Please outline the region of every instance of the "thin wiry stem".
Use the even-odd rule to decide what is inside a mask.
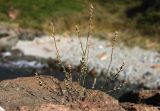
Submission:
[[[76,25],[76,29],[77,33],[80,43],[83,55],[85,55],[85,50],[84,52],[83,45],[81,39],[80,31],[78,25]]]
[[[123,62],[118,71],[114,76],[115,79],[123,69],[125,64],[123,63],[125,62]]]
[[[54,26],[53,29],[52,38],[54,39],[54,43],[56,51],[57,57],[61,57],[60,56],[57,46],[56,39],[54,33]]]
[[[89,54],[89,46],[88,44],[88,49],[87,53],[86,62],[88,62]]]
[[[108,76],[109,71],[112,63],[113,56],[115,45],[116,38],[118,37],[118,32],[115,32],[115,35],[113,39],[111,53],[110,60],[109,64],[107,68],[106,76]],[[104,88],[107,82],[107,77],[105,77],[105,82],[103,88]]]
[[[87,37],[86,45],[85,52],[85,57],[88,49],[89,51],[89,46],[88,48],[89,44],[89,38],[91,34],[92,28],[92,24],[93,14],[93,10],[94,8],[92,4],[90,6],[90,14],[89,23],[89,27]],[[89,54],[89,53],[88,52],[88,54]]]
[[[83,66],[81,71],[83,75],[82,87],[83,86],[84,86],[85,81],[88,69],[87,62],[88,62],[89,48],[89,38],[91,34],[92,29],[92,25],[93,13],[93,8],[94,8],[92,4],[90,6],[90,14],[89,23],[89,27],[87,37],[86,45],[85,49],[84,54],[82,57],[82,66]]]
[[[123,69],[125,64],[124,65],[124,61],[121,66],[120,66],[118,71],[117,72],[117,73],[112,76],[112,80],[110,78],[110,81],[112,81],[116,80],[118,78],[119,74]],[[115,85],[112,90],[107,91],[107,92],[111,92],[119,89],[123,86],[125,86],[123,85],[127,82],[124,81],[123,82],[118,84],[118,86]]]
[[[69,80],[69,76],[68,72],[67,72],[65,67],[62,61],[61,60],[60,56],[57,45],[56,40],[54,33],[54,25],[53,27],[52,34],[52,38],[53,38],[56,51],[56,53],[58,61],[62,68],[64,73],[65,73],[65,76],[67,80]]]

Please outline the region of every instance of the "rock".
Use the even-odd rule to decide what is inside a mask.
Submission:
[[[131,91],[121,96],[119,99],[120,102],[125,102],[140,103],[147,104],[149,105],[160,106],[160,90],[142,90],[140,91]]]
[[[12,56],[12,53],[7,51],[8,52],[3,52],[2,55],[2,57],[8,57]]]
[[[46,104],[44,104],[39,107],[34,109],[34,111],[76,111],[74,110],[73,110],[70,108],[64,105],[58,105],[50,103]]]
[[[21,106],[20,108],[19,106],[19,111],[30,111],[30,109],[26,106]]]
[[[1,106],[0,107],[0,111],[5,111]]]
[[[17,43],[18,39],[16,32],[14,30],[6,29],[1,29],[3,27],[0,27],[0,47],[0,51],[7,49],[9,49],[15,45]]]
[[[31,29],[33,30],[27,29],[18,29],[17,32],[19,40],[32,40],[37,37],[42,37],[40,36],[44,35],[44,33],[40,31],[36,30]]]
[[[6,80],[1,81],[0,88],[0,104],[8,111],[17,111],[18,109],[21,111],[73,111],[125,111],[119,104],[118,100],[115,99],[109,95],[103,92],[96,90],[92,90],[86,89],[84,92],[84,88],[83,88],[77,83],[73,82],[73,83],[70,87],[73,89],[71,89],[67,86],[70,90],[66,91],[66,87],[65,82],[61,81],[59,81],[56,79],[50,76],[41,76],[41,81],[42,79],[43,83],[35,77],[31,76],[33,77],[23,77],[14,79]],[[67,92],[69,91],[71,92],[69,93]]]
[[[117,100],[110,96],[105,93],[101,92],[97,90],[90,90],[89,94],[90,93],[91,94],[90,97],[85,100],[86,101],[80,102],[82,111],[89,111],[87,110],[92,111],[125,111],[119,104],[119,102]]]
[[[128,103],[122,103],[121,106],[127,111],[160,111],[160,107],[149,106],[144,104],[140,104]]]
[[[9,49],[15,45],[17,43],[18,39],[17,37],[9,36],[10,37],[1,38],[0,41],[0,51],[4,50]]]
[[[23,29],[19,28],[17,25],[13,25],[0,23],[0,51],[7,49],[9,49],[14,46],[17,42],[19,40],[32,40],[36,37],[38,37],[44,35],[44,33],[37,30]]]

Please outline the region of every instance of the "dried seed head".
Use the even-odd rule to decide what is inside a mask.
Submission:
[[[90,8],[93,9],[94,9],[94,7],[91,3],[90,5]]]
[[[78,36],[79,38],[80,36],[80,31],[78,25],[76,25],[75,28],[77,32]]]
[[[76,31],[80,29],[79,28],[77,24],[76,27],[75,25]]]
[[[122,70],[125,65],[124,63],[124,61],[120,67],[120,70]]]
[[[114,42],[115,42],[118,36],[118,32],[116,31],[114,35],[113,42]],[[113,44],[114,44],[114,43],[113,43]]]
[[[54,26],[52,26],[52,33],[54,36],[55,31]]]
[[[55,33],[54,24],[52,22],[50,23],[52,30],[51,29],[52,33],[53,37]]]
[[[119,37],[118,36],[118,31],[116,31],[115,34],[115,38]]]

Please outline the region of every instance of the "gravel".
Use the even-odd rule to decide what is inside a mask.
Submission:
[[[125,66],[123,70],[120,74],[120,79],[127,81],[132,84],[141,84],[145,87],[152,88],[159,88],[160,86],[160,53],[148,50],[145,50],[138,47],[131,48],[127,48],[121,44],[115,47],[110,73],[108,75],[112,73],[116,73],[119,68],[122,64],[124,61],[125,65]],[[97,76],[106,76],[107,69],[106,67],[108,66],[110,59],[111,48],[111,44],[109,41],[105,40],[101,40],[97,38],[92,37],[90,40],[90,49],[88,65],[90,70],[94,68],[97,72]],[[48,59],[49,58],[56,59],[56,53],[53,41],[51,37],[45,36],[40,38],[36,38],[32,41],[19,41],[13,49],[18,49],[22,51],[25,55],[29,55],[36,56]],[[58,47],[62,60],[63,61],[70,64],[74,67],[78,66],[80,62],[80,60],[82,56],[82,52],[78,38],[75,36],[69,37],[65,37],[57,35],[56,38],[57,43]],[[82,39],[83,44],[85,44],[86,39],[84,36]],[[105,74],[101,75],[102,71]]]

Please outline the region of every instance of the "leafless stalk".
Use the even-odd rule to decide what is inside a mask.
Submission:
[[[114,76],[114,78],[117,78],[120,72],[122,72],[123,69],[125,64],[124,65],[124,61],[121,66],[120,66],[118,71]]]
[[[83,50],[83,45],[81,39],[80,31],[78,25],[76,25],[76,30],[80,43],[83,55],[85,55],[84,48]]]
[[[92,30],[93,20],[93,13],[94,9],[93,11],[94,8],[92,4],[90,6],[90,13],[89,24],[87,25],[89,25],[88,29],[89,27],[88,31],[87,38],[85,52],[85,56],[87,52],[87,56],[88,56],[89,52],[88,54],[87,51],[90,52],[88,51],[89,49],[89,38],[91,34]]]
[[[62,68],[64,73],[65,73],[65,77],[67,80],[68,81],[70,80],[70,76],[71,78],[69,71],[68,73],[62,61],[61,60],[61,59],[57,45],[55,36],[54,31],[55,33],[54,28],[54,26],[52,24],[52,38],[53,38],[56,51],[56,53],[59,64]]]
[[[109,64],[107,68],[107,70],[106,75],[108,75],[112,62],[113,56],[115,45],[116,40],[118,36],[118,32],[115,32],[115,35],[112,41],[112,46],[110,59]],[[105,82],[103,88],[104,88],[107,82],[107,76],[105,79]]]
[[[94,8],[92,4],[90,6],[90,10],[89,8],[90,12],[89,10],[90,14],[89,22],[88,26],[89,24],[88,30],[87,39],[85,49],[84,54],[81,61],[82,65],[82,71],[81,71],[83,75],[82,87],[83,86],[84,86],[85,81],[88,70],[87,62],[88,62],[89,48],[89,38],[91,34],[92,30],[92,23],[93,19],[92,21],[93,17],[93,10]]]

